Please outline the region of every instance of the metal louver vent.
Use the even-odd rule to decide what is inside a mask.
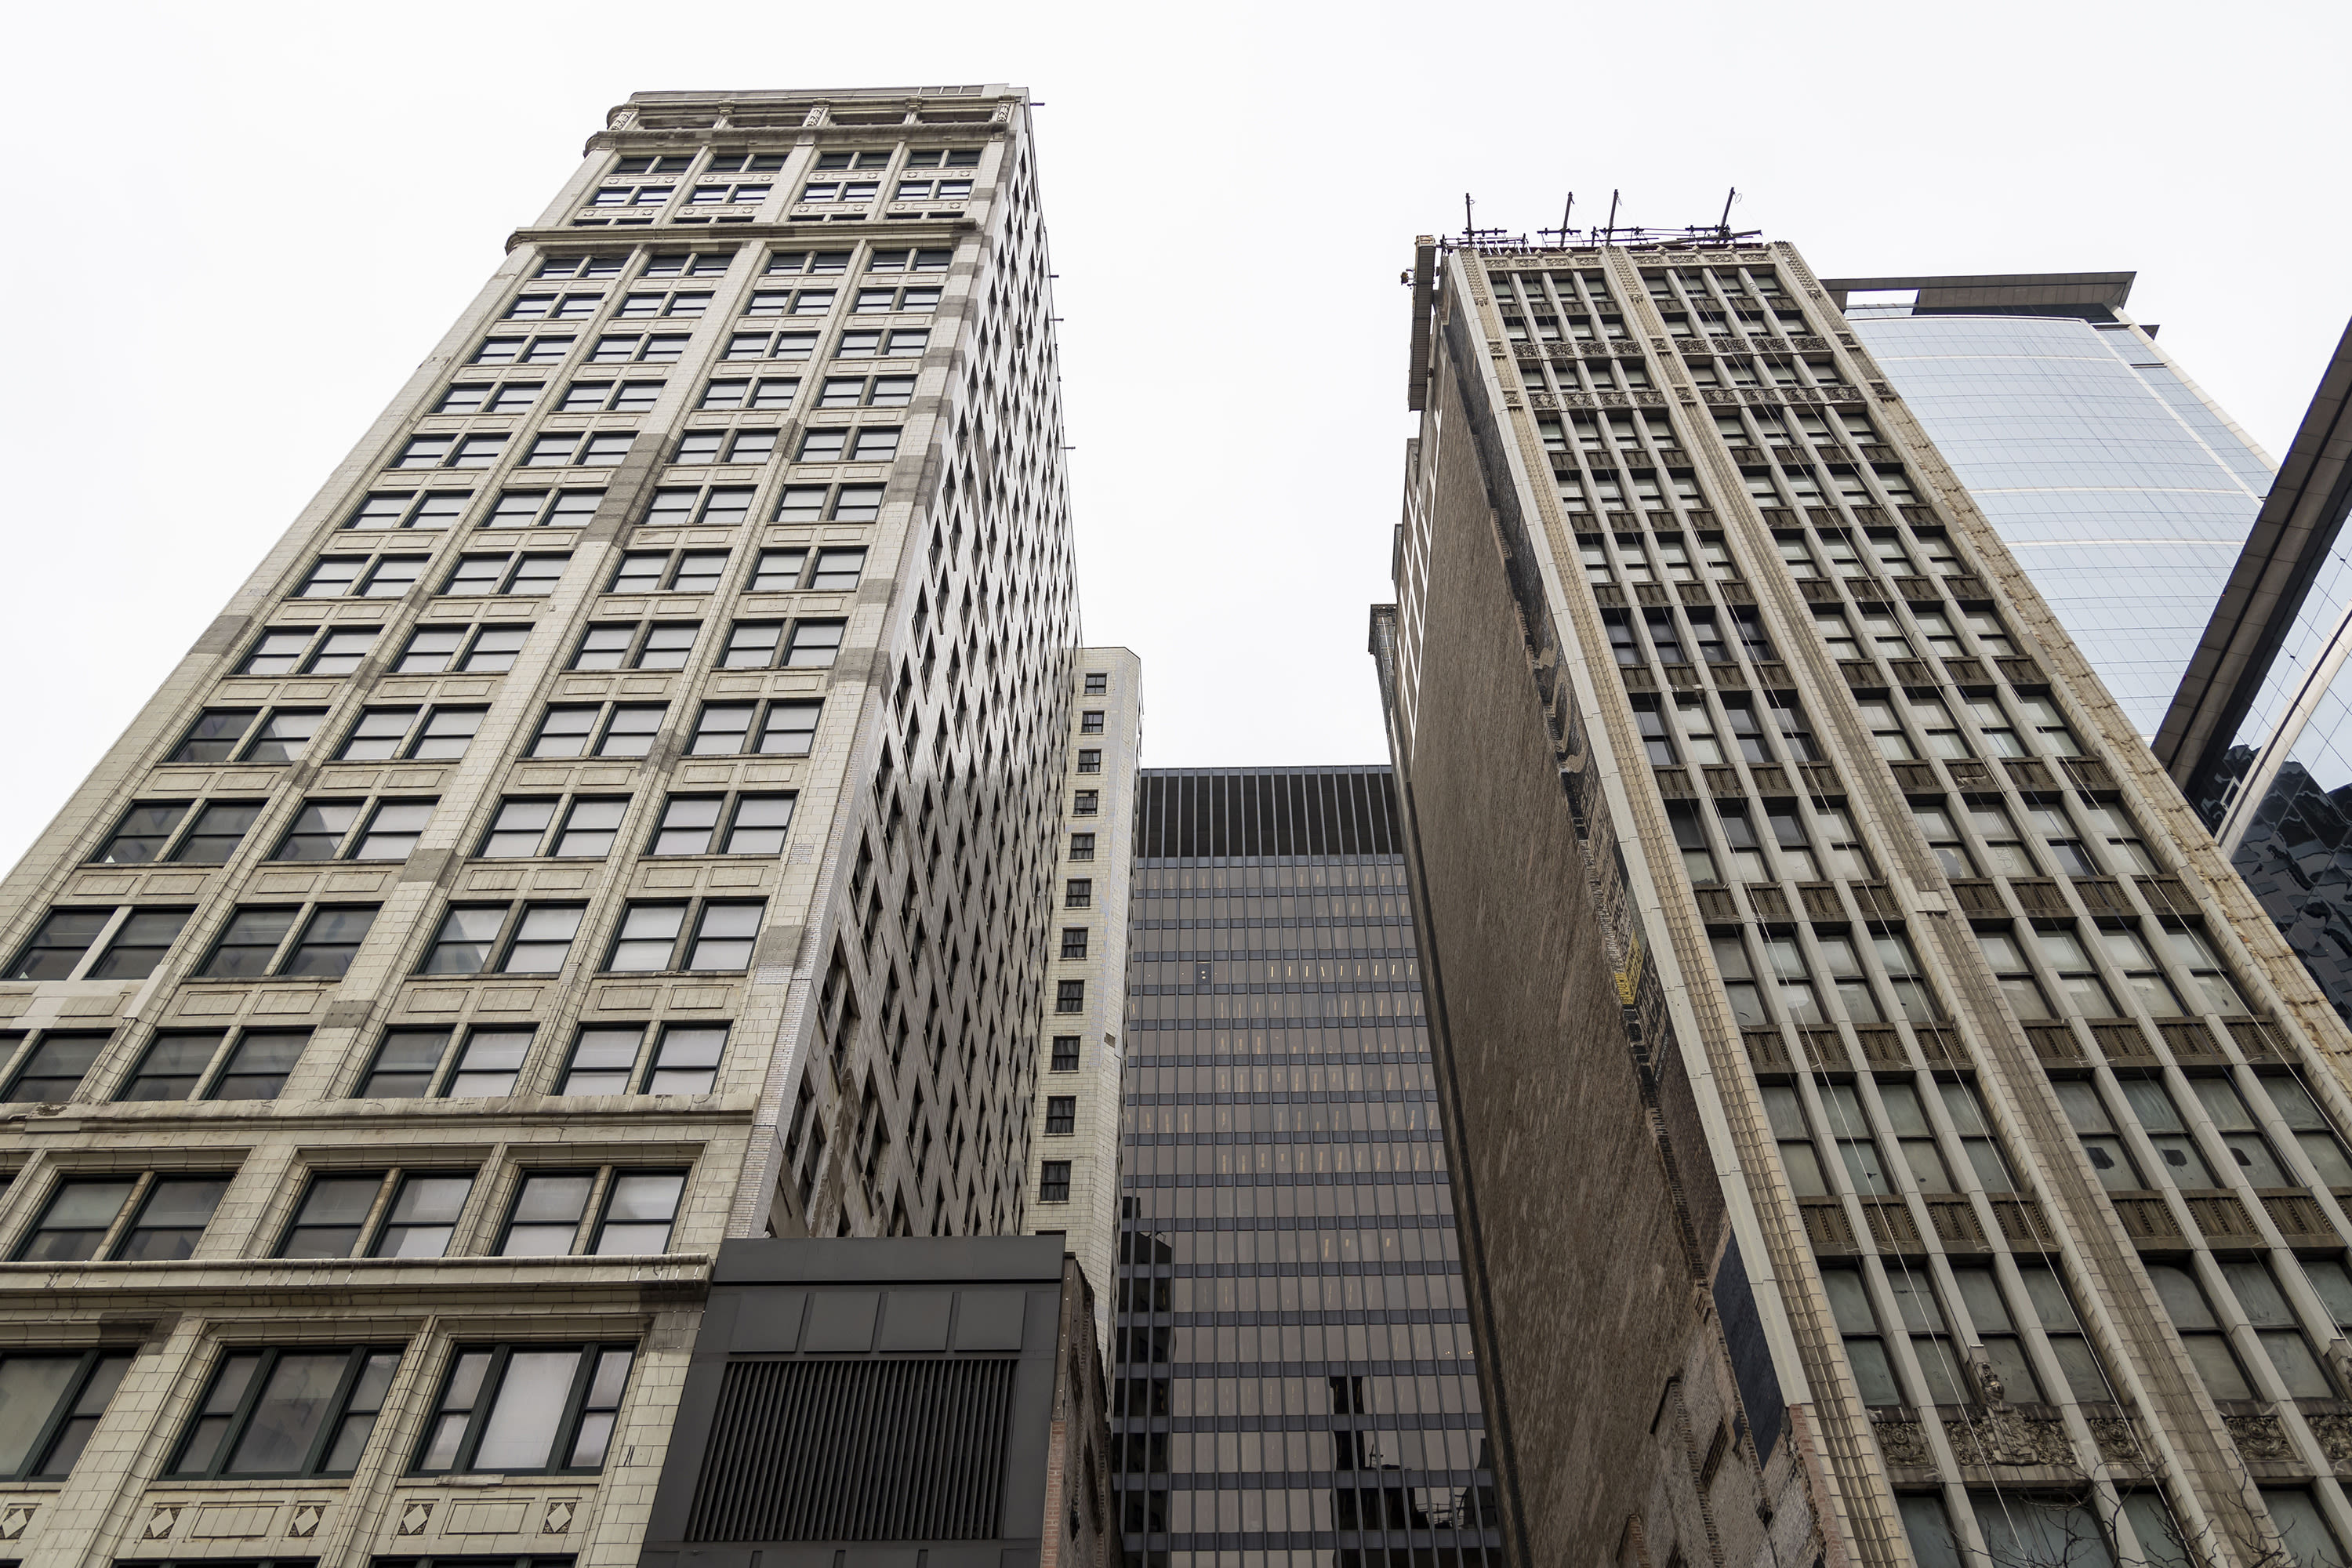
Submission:
[[[689,1517],[687,1539],[693,1542],[985,1540],[999,1534],[1003,1470],[1014,1381],[1015,1357],[946,1360],[741,1361],[726,1367]]]

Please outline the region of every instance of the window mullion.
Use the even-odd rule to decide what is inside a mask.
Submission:
[[[294,1475],[304,1477],[318,1475],[333,1446],[339,1439],[346,1408],[373,1346],[352,1346],[346,1355],[346,1364],[327,1407],[326,1415]]]
[[[276,1363],[283,1352],[278,1348],[260,1349],[254,1373],[229,1421],[205,1479],[215,1479],[224,1474],[274,1373]],[[236,1351],[230,1346],[215,1371],[215,1377]]]
[[[601,1229],[615,1180],[617,1167],[607,1165],[597,1170],[594,1184],[585,1205],[580,1227],[576,1231],[570,1255],[580,1256],[591,1246]]]
[[[364,1257],[370,1254],[403,1180],[404,1167],[394,1166],[387,1171],[369,1211],[362,1220],[352,1257]]]
[[[570,1469],[567,1462],[583,1415],[586,1398],[605,1346],[594,1343],[582,1345],[573,1380],[560,1415],[545,1469],[551,1474]]]
[[[86,972],[104,955],[122,928],[135,911],[131,906],[117,906],[109,916],[73,966],[67,978],[70,980],[79,980],[86,977]]]
[[[470,1473],[486,1426],[496,1404],[512,1351],[512,1346],[495,1346],[472,1407],[467,1415],[467,1429],[447,1472],[451,1474]],[[445,1382],[453,1375],[464,1353],[463,1346],[454,1346]]]
[[[304,902],[297,908],[287,932],[273,951],[270,960],[260,972],[261,977],[274,977],[279,974],[283,963],[288,961],[302,941],[317,906],[310,902]]]
[[[197,1075],[189,1100],[200,1101],[207,1098],[228,1061],[242,1043],[246,1030],[236,1027],[223,1030],[222,1043]]]
[[[125,1237],[133,1220],[156,1180],[156,1173],[148,1170],[138,1174],[121,1207],[90,1256],[95,1260],[110,1259]]]

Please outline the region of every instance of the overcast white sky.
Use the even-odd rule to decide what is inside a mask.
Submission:
[[[636,89],[1016,82],[1034,89],[1061,327],[1087,637],[1142,655],[1150,765],[1384,761],[1364,624],[1386,581],[1405,435],[1406,267],[1415,234],[1458,228],[1467,189],[1485,225],[1552,225],[1570,188],[1585,222],[1621,187],[1623,223],[1711,222],[1736,184],[1735,223],[1797,242],[1822,274],[2137,268],[2132,310],[2275,458],[2352,308],[2339,82],[2352,10],[2342,4],[1628,5],[936,5],[473,3],[378,6],[147,4],[26,7],[10,25],[9,330],[0,643],[0,864],[13,863],[498,262],[504,236],[542,208],[612,105]]]

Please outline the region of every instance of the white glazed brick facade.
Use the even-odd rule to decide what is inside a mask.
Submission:
[[[163,687],[0,889],[0,1259],[19,1258],[65,1180],[216,1174],[226,1184],[187,1257],[120,1262],[144,1184],[86,1260],[0,1261],[0,1353],[120,1350],[132,1359],[65,1476],[0,1480],[0,1560],[74,1564],[213,1555],[357,1564],[378,1555],[541,1553],[593,1565],[634,1563],[716,1245],[728,1235],[1016,1232],[1024,1225],[1036,1022],[1044,1011],[1077,620],[1045,247],[1023,90],[980,87],[888,91],[641,95],[615,110],[558,197]],[[226,1355],[302,1345],[396,1350],[397,1368],[356,1465],[245,1479],[168,1479]],[[631,1346],[635,1358],[601,1465],[418,1474],[431,1415],[465,1347]],[[397,1171],[476,1173],[440,1258],[277,1258],[314,1179]],[[305,805],[390,802],[434,803],[404,858],[278,858]],[[431,955],[452,908],[576,909],[574,934],[536,974],[506,956],[523,928],[507,920],[476,974]],[[218,863],[106,855],[135,806],[185,804],[179,837],[213,804],[254,808]],[[498,1257],[526,1177],[597,1172],[570,1256]],[[683,1173],[667,1241],[653,1254],[593,1253],[615,1171]],[[467,714],[459,754],[339,759],[372,710]],[[551,708],[659,708],[644,741],[533,757]],[[645,1026],[629,1092],[562,1093],[583,1027]],[[269,1029],[308,1035],[272,1098],[219,1098],[230,1049]],[[687,1092],[649,1094],[655,1041],[670,1026],[727,1029],[719,1065]],[[354,668],[246,669],[269,634],[375,632]],[[443,630],[529,628],[508,668],[400,668]],[[685,904],[684,941],[659,969],[611,967],[631,905]],[[423,1095],[364,1092],[393,1030],[449,1033]],[[297,910],[275,959],[211,978],[239,910]],[[158,1036],[206,1031],[226,1042],[193,1083],[152,1099]],[[652,852],[673,796],[720,798],[713,853]],[[782,845],[724,853],[744,795],[794,797]],[[301,934],[318,908],[373,908],[356,949],[306,962]],[[546,855],[580,800],[622,802],[603,854]],[[558,803],[532,849],[482,853],[506,803]],[[709,903],[757,905],[745,950],[695,946]],[[770,704],[817,704],[807,744],[756,750]],[[450,595],[451,576],[493,556],[538,592]],[[753,710],[740,752],[696,742],[709,705]],[[530,1038],[453,1096],[476,1030]],[[188,911],[158,955],[125,957],[138,913]],[[577,668],[592,627],[635,627],[617,668]],[[312,723],[289,761],[249,755],[279,713]],[[320,563],[359,560],[347,587],[392,564],[376,593],[320,593]],[[833,662],[794,661],[789,637],[840,624]],[[649,635],[697,627],[682,656],[643,660]],[[451,389],[536,384],[520,408]],[[577,508],[517,515],[529,493]],[[802,202],[846,158],[830,201]],[[61,1053],[83,1069],[33,1083]]]
[[[1071,679],[1070,742],[1061,799],[1065,820],[1055,881],[1056,943],[1043,991],[1038,1068],[1029,1184],[1032,1231],[1063,1231],[1093,1290],[1098,1343],[1107,1352],[1117,1270],[1119,1123],[1127,1047],[1119,1030],[1125,1013],[1128,931],[1142,717],[1140,660],[1126,648],[1082,648]],[[1038,1202],[1047,1160],[1069,1163],[1066,1201]],[[1073,1131],[1062,1135],[1050,1131],[1051,1100],[1074,1099]],[[1084,958],[1060,958],[1059,931],[1083,928],[1087,933]],[[1083,1004],[1076,1013],[1059,1012],[1059,987],[1066,980],[1083,984]],[[1056,1041],[1075,1037],[1078,1051],[1075,1069],[1053,1070]],[[1069,908],[1072,879],[1089,883],[1087,906]],[[1090,859],[1074,859],[1073,834],[1091,835]],[[1094,811],[1080,813],[1080,792],[1094,791]],[[1089,677],[1101,677],[1101,691],[1088,692]],[[1099,731],[1088,731],[1089,715],[1099,715]]]

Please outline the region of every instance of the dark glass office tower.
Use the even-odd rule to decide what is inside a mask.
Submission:
[[[1500,1564],[1476,1387],[1390,769],[1146,770],[1142,772],[1131,906],[1119,1288],[1114,1340],[1114,1449],[1128,1552],[1149,1568],[1362,1568],[1376,1564]]]

